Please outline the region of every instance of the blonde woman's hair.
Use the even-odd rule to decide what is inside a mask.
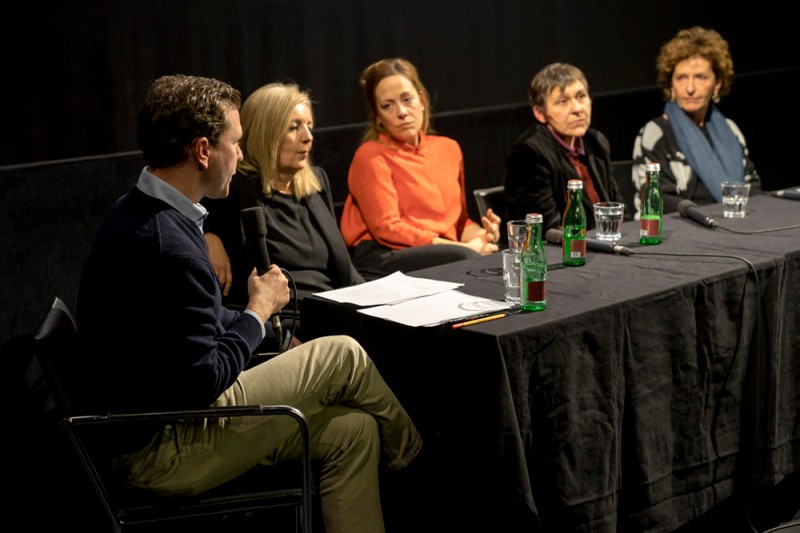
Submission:
[[[241,142],[243,153],[243,159],[236,168],[242,174],[260,177],[262,191],[269,198],[274,192],[273,182],[278,178],[279,172],[278,164],[281,145],[290,125],[292,112],[298,104],[305,104],[314,116],[309,93],[300,89],[296,84],[272,83],[255,90],[245,101],[240,112],[243,135]],[[321,191],[321,185],[312,169],[310,159],[308,164],[294,176],[292,187],[295,198],[300,199]]]

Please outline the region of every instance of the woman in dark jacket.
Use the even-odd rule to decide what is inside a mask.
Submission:
[[[255,261],[247,244],[240,218],[241,209],[258,207],[263,210],[268,230],[266,243],[270,261],[288,272],[296,288],[292,296],[300,309],[304,295],[357,284],[365,281],[353,265],[335,219],[329,181],[323,169],[312,165],[309,158],[313,140],[313,113],[309,95],[292,84],[273,83],[257,89],[244,103],[241,111],[243,160],[239,163],[227,199],[203,201],[209,212],[204,228],[210,256],[228,304],[243,305],[247,300],[247,277],[255,266]],[[296,303],[291,301],[285,310],[293,309]]]
[[[535,212],[543,214],[544,229],[560,228],[567,201],[567,181],[580,178],[584,185],[583,202],[587,217],[587,229],[594,229],[593,203],[604,201],[624,202],[611,172],[609,142],[601,132],[590,128],[591,118],[591,100],[585,75],[576,67],[563,63],[555,63],[545,67],[536,74],[531,83],[529,97],[536,123],[530,127],[515,141],[506,158],[505,191],[506,220],[523,219],[527,213]]]

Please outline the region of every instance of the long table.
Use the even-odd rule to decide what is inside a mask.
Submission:
[[[703,207],[723,228],[707,228],[675,213],[664,216],[664,241],[658,246],[638,246],[638,222],[624,223],[622,243],[634,250],[632,256],[589,252],[584,267],[561,267],[559,246],[548,245],[547,310],[537,313],[524,313],[456,330],[446,326],[415,328],[361,314],[354,306],[316,297],[307,298],[302,309],[304,333],[310,337],[346,333],[359,340],[416,422],[426,443],[428,481],[421,490],[450,524],[486,531],[647,531],[673,531],[739,491],[774,486],[800,467],[800,228],[765,231],[800,224],[800,202],[761,195],[751,197],[746,219],[723,219],[720,204]],[[460,290],[472,295],[499,299],[503,297],[501,257],[494,255],[413,272],[413,276],[464,283]]]

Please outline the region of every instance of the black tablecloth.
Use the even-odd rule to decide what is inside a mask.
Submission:
[[[751,198],[746,219],[722,219],[721,204],[702,208],[723,226],[712,230],[674,214],[664,217],[664,242],[657,246],[638,246],[638,224],[624,223],[622,242],[635,251],[631,256],[590,252],[584,267],[561,267],[559,247],[548,246],[547,310],[539,313],[525,313],[452,331],[449,327],[413,328],[357,313],[356,308],[317,297],[307,298],[302,311],[305,331],[313,337],[337,333],[351,334],[365,346],[386,379],[416,421],[432,454],[431,483],[445,513],[477,528],[481,523],[501,531],[566,531],[672,531],[741,489],[773,485],[800,468],[800,228],[741,234],[800,224],[800,202],[761,195]],[[498,299],[503,297],[501,257],[495,255],[414,272],[415,276],[464,283],[463,292]]]

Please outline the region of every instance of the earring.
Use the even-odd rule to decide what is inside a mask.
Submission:
[[[718,104],[720,101],[720,97],[718,93],[719,92],[715,92],[712,97],[712,100],[714,104]]]
[[[675,102],[676,100],[675,92],[673,88],[670,93],[670,100],[671,102]]]

